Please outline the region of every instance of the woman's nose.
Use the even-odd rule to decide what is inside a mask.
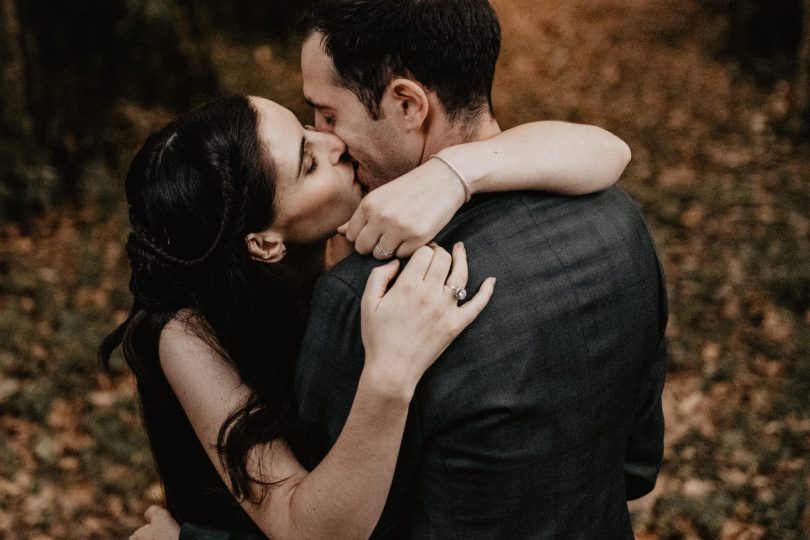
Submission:
[[[324,148],[328,153],[331,163],[335,164],[339,162],[342,157],[346,152],[347,148],[346,144],[338,137],[336,135],[329,133],[319,133],[319,137]]]

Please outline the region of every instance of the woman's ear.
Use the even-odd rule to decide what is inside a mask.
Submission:
[[[405,128],[409,130],[417,130],[421,128],[429,113],[430,105],[427,93],[423,86],[417,82],[406,78],[399,78],[391,81],[386,89],[383,100],[386,106],[385,114],[392,114],[403,121]]]
[[[270,263],[278,263],[283,259],[287,251],[283,241],[283,235],[278,231],[274,229],[267,229],[267,230],[248,234],[245,238],[247,244],[247,248],[251,258],[257,262]]]

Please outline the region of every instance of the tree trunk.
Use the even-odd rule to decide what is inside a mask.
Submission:
[[[20,31],[15,0],[0,0],[0,78],[0,93],[3,97],[0,107],[3,124],[21,122],[16,126],[3,125],[5,130],[12,126],[27,132],[30,128],[26,112],[26,102],[24,60],[20,43]]]
[[[791,131],[798,132],[810,128],[810,0],[804,0],[803,4],[802,27],[802,32],[798,50],[797,63],[797,69],[792,90],[791,111],[788,126]]]

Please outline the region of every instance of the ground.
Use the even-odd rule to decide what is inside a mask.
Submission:
[[[788,83],[759,85],[722,54],[722,22],[706,1],[626,0],[493,0],[503,22],[504,46],[497,74],[495,107],[503,127],[543,117],[602,125],[628,142],[634,158],[620,183],[641,205],[659,249],[670,293],[669,366],[664,402],[667,422],[665,461],[655,492],[631,505],[637,538],[810,538],[810,277],[810,153],[807,142],[781,136],[778,125],[787,110]],[[161,494],[140,422],[132,378],[117,357],[112,375],[99,371],[95,355],[98,341],[124,317],[130,304],[125,258],[126,212],[119,195],[112,204],[58,207],[27,225],[0,223],[0,538],[121,538],[142,523],[142,511]],[[265,45],[248,48],[217,41],[213,54],[226,88],[275,98],[303,114],[295,54]],[[167,118],[166,112],[121,104],[135,131],[143,136]],[[121,180],[99,174],[98,183],[116,192]]]

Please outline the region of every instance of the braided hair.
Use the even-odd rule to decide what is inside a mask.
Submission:
[[[125,182],[131,228],[126,247],[131,267],[130,287],[134,300],[128,319],[102,341],[98,354],[103,367],[109,369],[110,356],[119,345],[140,386],[162,384],[158,348],[161,331],[172,318],[181,318],[201,338],[231,364],[251,393],[247,401],[230,413],[218,436],[218,451],[236,498],[253,497],[252,482],[261,482],[248,473],[248,453],[256,445],[280,438],[295,439],[297,426],[293,392],[293,366],[303,334],[312,281],[300,278],[283,264],[269,265],[250,260],[244,239],[248,233],[266,229],[274,220],[275,173],[270,154],[258,137],[258,113],[246,96],[233,96],[217,100],[184,115],[149,137],[133,160]]]

